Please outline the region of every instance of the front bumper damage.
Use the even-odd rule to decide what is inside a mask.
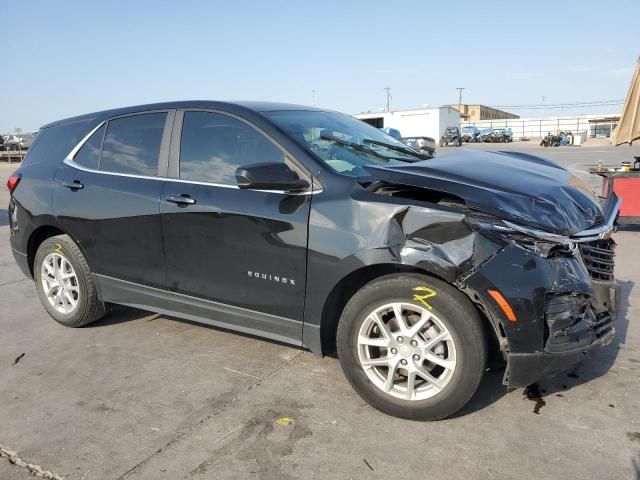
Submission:
[[[540,379],[571,368],[591,353],[608,344],[614,338],[615,300],[615,281],[613,275],[614,240],[608,239],[583,243],[572,255],[561,255],[551,258],[542,258],[514,245],[508,246],[465,280],[466,287],[478,292],[485,292],[490,289],[496,289],[501,292],[511,306],[517,318],[516,322],[505,320],[497,306],[488,299],[482,302],[487,315],[499,320],[505,341],[503,347],[507,363],[504,382],[511,387],[524,387]]]
[[[491,322],[507,364],[505,383],[513,387],[526,386],[542,377],[570,368],[588,354],[611,341],[614,335],[615,299],[615,283],[613,275],[613,251],[615,244],[610,238],[621,203],[616,195],[600,198],[574,174],[545,159],[521,153],[504,152],[479,155],[475,152],[457,150],[445,159],[387,167],[367,167],[368,171],[385,185],[374,184],[373,191],[395,197],[423,200],[465,210],[467,225],[474,231],[469,233],[450,216],[446,220],[422,217],[418,208],[410,208],[398,221],[398,228],[388,230],[400,233],[388,238],[388,245],[399,245],[401,262],[424,269],[453,283],[472,300]],[[420,254],[424,261],[413,261]]]

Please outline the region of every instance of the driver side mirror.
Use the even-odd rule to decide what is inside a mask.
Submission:
[[[238,187],[241,189],[266,190],[283,190],[289,192],[298,192],[306,190],[309,186],[309,182],[299,177],[297,173],[284,163],[278,162],[268,162],[239,167],[236,171],[235,175]]]

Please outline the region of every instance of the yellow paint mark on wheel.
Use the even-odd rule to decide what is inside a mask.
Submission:
[[[426,287],[420,287],[416,287],[412,289],[414,292],[418,292],[413,295],[413,300],[422,304],[431,311],[432,307],[426,300],[436,296],[437,294],[433,289]]]
[[[56,244],[55,249],[57,252],[61,252],[62,248],[61,244],[57,243],[59,244]]]
[[[278,425],[283,426],[288,426],[293,424],[294,423],[294,419],[289,417],[282,417],[278,419],[277,419],[275,423]]]

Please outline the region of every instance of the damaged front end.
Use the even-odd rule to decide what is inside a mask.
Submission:
[[[398,254],[401,262],[423,267],[453,283],[471,299],[491,322],[507,364],[504,382],[511,387],[526,386],[541,378],[570,368],[591,352],[609,343],[614,336],[615,302],[614,258],[615,243],[611,238],[621,201],[615,195],[599,200],[589,195],[586,188],[566,170],[545,160],[527,156],[509,156],[510,165],[493,172],[496,162],[505,162],[504,154],[482,154],[485,168],[481,174],[470,174],[467,170],[480,165],[470,163],[468,153],[449,159],[441,159],[407,166],[370,169],[379,180],[369,186],[368,191],[398,199],[434,203],[446,210],[464,212],[464,228],[451,219],[439,222],[433,218],[433,210],[425,210],[425,227],[419,227],[422,216],[420,206],[409,207],[403,215],[395,217],[399,239],[391,242],[399,245]],[[420,257],[428,259],[428,264],[421,265]],[[488,183],[492,174],[497,176],[494,182]]]
[[[499,321],[506,341],[503,352],[508,362],[504,382],[512,387],[526,386],[542,377],[560,372],[576,364],[592,351],[609,343],[614,336],[615,300],[614,259],[615,242],[610,237],[613,225],[591,234],[566,237],[528,229],[501,221],[502,229],[488,229],[476,220],[472,222],[488,236],[502,239],[504,246],[501,252],[476,271],[462,276],[457,281],[458,287],[482,299],[484,292],[498,291],[513,311],[515,318],[509,319],[497,302],[487,299],[483,301],[486,314]]]

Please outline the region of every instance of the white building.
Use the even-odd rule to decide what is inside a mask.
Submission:
[[[411,110],[372,113],[370,112],[353,115],[354,117],[362,120],[378,128],[392,128],[400,131],[403,137],[424,136],[433,138],[437,141],[442,135],[446,127],[453,126],[460,126],[460,113],[455,109],[444,105],[443,107]]]

